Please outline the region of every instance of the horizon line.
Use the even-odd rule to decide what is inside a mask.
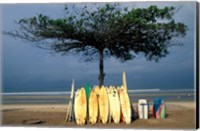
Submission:
[[[46,92],[3,92],[5,93],[1,92],[0,95],[55,95],[64,94],[62,95],[66,94],[66,95],[71,93],[71,91],[50,91]],[[134,93],[143,92],[176,92],[183,91],[181,92],[185,91],[183,92],[188,91],[197,91],[193,89],[182,89],[168,90],[152,89],[141,89],[139,90],[128,90],[128,93],[132,93],[136,92]]]

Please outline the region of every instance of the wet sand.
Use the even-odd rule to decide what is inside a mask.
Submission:
[[[83,126],[79,126],[74,122],[65,122],[66,111],[67,109],[67,105],[61,104],[54,104],[32,105],[34,104],[28,105],[16,105],[12,104],[6,105],[1,105],[2,121],[2,126],[6,126],[13,127],[13,126],[22,127],[20,126],[27,127],[34,126],[41,127],[56,127],[85,128],[123,128],[146,129],[194,129],[196,121],[195,118],[196,107],[194,102],[166,102],[167,111],[167,115],[166,119],[155,119],[152,115],[152,106],[150,106],[150,118],[146,120],[140,119],[133,120],[131,124],[127,125],[123,123],[117,124],[112,123],[104,124],[100,123],[94,124],[87,124]],[[137,111],[137,105],[138,104],[134,103],[133,104],[135,111]]]

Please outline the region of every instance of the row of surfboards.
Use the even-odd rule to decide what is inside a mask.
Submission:
[[[76,123],[82,125],[86,123],[91,123],[93,124],[102,121],[104,124],[113,120],[114,123],[119,123],[121,119],[121,121],[127,124],[130,124],[132,115],[134,116],[135,111],[131,105],[128,94],[126,90],[127,89],[123,86],[116,88],[114,86],[106,87],[103,86],[101,89],[97,86],[95,86],[92,90],[89,85],[88,83],[85,87],[86,88],[83,87],[77,90],[75,97],[75,103],[73,97],[70,101],[68,108],[68,116],[73,117],[73,121],[76,121]],[[152,113],[155,118],[165,118],[166,116],[166,108],[164,102],[164,100],[159,98],[155,98],[153,106]],[[138,118],[141,119],[148,119],[149,117],[149,102],[145,99],[139,99],[138,102]],[[72,91],[73,93],[73,88]]]
[[[86,86],[81,88],[76,91],[74,103],[74,112],[75,120],[78,125],[84,125],[86,122],[94,124],[100,121],[104,124],[105,124],[112,121],[117,124],[121,121],[127,124],[131,124],[131,104],[126,88],[123,86],[115,88],[114,86],[105,87],[103,86],[100,88],[99,86],[95,86],[91,89],[89,85],[87,84]]]
[[[135,115],[135,112],[131,104],[129,96],[127,90],[126,77],[125,72],[123,72],[122,77],[122,86],[116,88],[112,86],[107,87],[103,86],[100,88],[99,86],[95,86],[91,89],[90,85],[86,83],[85,87],[82,87],[77,90],[75,94],[74,89],[74,80],[72,81],[72,85],[70,99],[68,106],[66,117],[66,121],[75,121],[78,125],[83,125],[87,123],[91,123],[93,124],[101,121],[101,122],[105,124],[112,121],[117,124],[121,121],[127,124],[130,124],[133,117],[134,119]],[[152,113],[155,118],[165,118],[165,114],[166,114],[164,102],[162,99],[156,98],[154,102]],[[145,99],[141,99],[139,100],[138,101],[138,113],[139,119],[148,119],[149,111],[149,105],[147,100]]]

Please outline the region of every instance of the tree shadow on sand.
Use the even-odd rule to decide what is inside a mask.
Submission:
[[[18,108],[16,109],[3,109],[2,112],[3,112],[16,111],[20,111],[24,109],[22,108]]]

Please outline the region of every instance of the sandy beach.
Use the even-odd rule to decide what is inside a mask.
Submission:
[[[65,122],[65,118],[67,107],[67,105],[63,104],[53,104],[33,105],[35,104],[27,105],[16,105],[12,104],[4,105],[1,106],[2,120],[2,126],[23,126],[27,127],[31,126],[44,127],[70,127],[77,128],[75,127],[88,128],[123,128],[146,129],[194,129],[196,120],[195,119],[195,113],[196,107],[194,102],[166,102],[167,110],[167,118],[165,119],[155,119],[152,115],[152,106],[150,106],[150,117],[148,120],[144,120],[140,119],[133,120],[131,124],[127,125],[123,123],[117,124],[112,123],[106,124],[99,123],[95,124],[87,124],[83,126],[79,126],[74,122]],[[137,103],[133,103],[134,108],[137,112]]]

